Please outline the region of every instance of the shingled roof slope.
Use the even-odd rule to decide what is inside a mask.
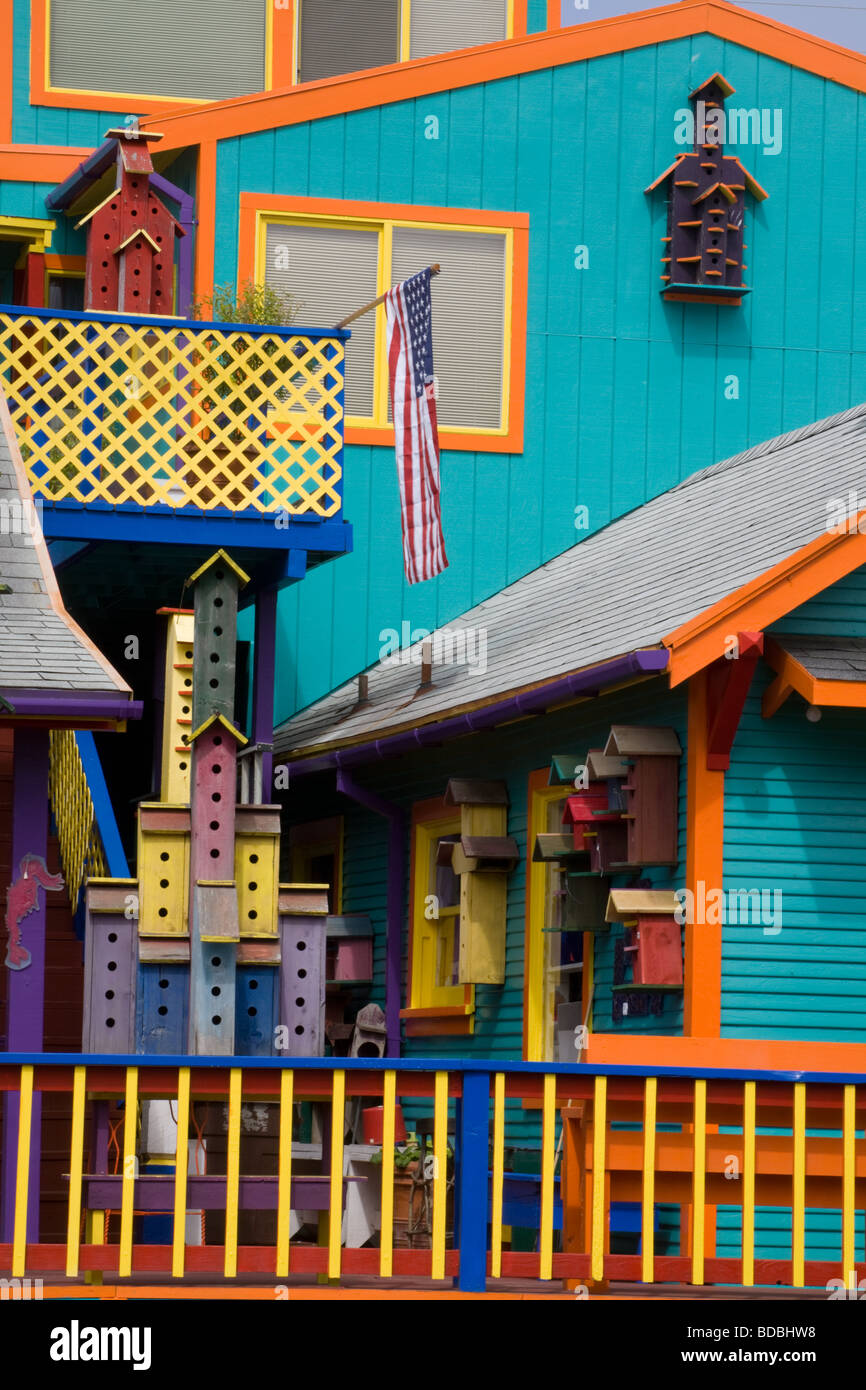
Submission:
[[[59,691],[91,694],[132,695],[131,689],[65,610],[29,488],[7,404],[0,395],[0,690],[11,693],[19,689],[48,694]]]

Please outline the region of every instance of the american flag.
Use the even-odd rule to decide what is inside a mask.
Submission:
[[[390,388],[393,413],[397,467],[400,488],[404,561],[405,571],[410,584],[432,578],[447,567],[440,512],[440,459],[433,370],[432,337],[431,271],[430,267],[393,288],[385,297]]]

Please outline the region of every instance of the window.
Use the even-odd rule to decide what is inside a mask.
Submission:
[[[80,311],[84,309],[84,290],[85,280],[83,275],[48,273],[46,279],[46,295],[45,306],[50,309]]]
[[[343,823],[341,816],[290,827],[288,837],[289,861],[288,876],[293,883],[325,883],[329,884],[328,907],[330,914],[340,915],[342,906],[342,869]]]
[[[409,1032],[443,1033],[471,1031],[474,989],[458,983],[460,931],[460,880],[449,865],[441,862],[440,845],[451,845],[460,838],[460,817],[440,801],[417,804],[413,812],[410,947],[409,1008],[403,1011]]]
[[[574,1028],[584,1022],[583,956],[584,932],[561,930],[568,922],[569,877],[558,861],[533,862],[533,852],[537,834],[561,832],[567,788],[547,786],[548,770],[532,774],[530,781],[530,832],[528,837],[527,928],[525,955],[524,1059],[551,1062],[579,1060],[574,1045]]]
[[[437,262],[443,271],[432,280],[434,365],[439,385],[437,414],[444,445],[483,449],[485,435],[494,449],[519,450],[522,446],[522,365],[525,340],[525,255],[527,220],[524,215],[436,210],[438,221],[416,217],[433,209],[387,208],[393,216],[319,217],[300,211],[317,200],[284,200],[298,206],[298,212],[285,215],[253,208],[255,194],[242,196],[242,239],[256,244],[258,259],[246,271],[242,246],[240,274],[253,274],[300,303],[299,322],[310,327],[330,327],[398,282]],[[375,432],[355,442],[384,443],[391,442],[384,308],[353,321],[346,354],[346,412],[350,428]],[[259,232],[243,231],[245,219],[258,219]],[[364,214],[382,206],[364,204]]]
[[[305,82],[383,66],[397,61],[434,55],[504,39],[509,35],[509,0],[300,0],[298,31],[298,81]]]
[[[267,7],[263,0],[209,0],[205,7],[200,0],[150,0],[146,6],[123,4],[115,0],[53,0],[50,5],[49,60],[50,83],[53,88],[124,94],[150,94],[187,99],[212,100],[262,91],[266,84],[265,64]]]

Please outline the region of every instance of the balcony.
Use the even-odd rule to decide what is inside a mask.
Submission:
[[[345,331],[212,324],[168,318],[141,318],[0,306],[0,375],[34,495],[42,505],[43,528],[49,540],[196,543],[315,554],[317,561],[351,549],[350,529],[342,519]]]
[[[866,1273],[858,1214],[866,1199],[866,1153],[862,1136],[866,1105],[859,1075],[576,1065],[418,1059],[333,1059],[8,1054],[0,1062],[0,1091],[8,1097],[1,1176],[7,1216],[0,1237],[0,1267],[15,1279],[44,1278],[46,1297],[75,1296],[87,1275],[106,1280],[106,1293],[154,1294],[153,1276],[172,1275],[171,1298],[206,1281],[229,1298],[243,1275],[249,1295],[273,1300],[275,1281],[297,1287],[317,1274],[350,1286],[371,1279],[385,1297],[399,1278],[434,1295],[453,1277],[465,1293],[506,1291],[500,1280],[520,1280],[524,1291],[602,1291],[608,1281],[728,1285],[746,1295],[760,1283],[821,1298]],[[37,1231],[40,1123],[43,1100],[56,1116],[62,1099],[68,1119],[55,1121],[54,1182]],[[175,1163],[152,1170],[143,1129],[151,1102],[171,1112]],[[382,1148],[346,1142],[360,1100],[381,1108]],[[208,1105],[219,1117],[204,1172],[190,1169],[189,1148]],[[427,1160],[410,1178],[394,1145],[403,1115]],[[303,1143],[297,1101],[318,1110],[320,1142]],[[319,1242],[304,1238],[294,1217],[301,1211],[322,1214]],[[514,1227],[536,1231],[535,1250],[508,1249]],[[266,1134],[269,1162],[247,1166],[257,1134]],[[807,1212],[836,1213],[823,1233],[807,1230]],[[534,1171],[511,1172],[513,1154],[535,1152]],[[193,1245],[186,1216],[201,1208],[207,1218]],[[728,1221],[717,1250],[715,1214],[724,1208]],[[368,1227],[359,1228],[357,1211],[362,1187]],[[255,1125],[245,1127],[244,1107],[259,1107]],[[146,1223],[151,1212],[166,1215],[160,1230]]]

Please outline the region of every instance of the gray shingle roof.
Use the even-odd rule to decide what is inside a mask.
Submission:
[[[696,473],[682,483],[604,528],[463,614],[444,629],[465,643],[470,632],[486,644],[486,662],[462,663],[435,667],[433,686],[418,694],[419,664],[376,665],[369,673],[369,706],[352,713],[358,697],[356,681],[339,688],[280,726],[274,743],[281,755],[333,748],[436,720],[467,706],[487,703],[641,648],[658,646],[664,637],[827,531],[830,503],[855,491],[866,500],[866,404],[773,439]]]
[[[843,637],[789,635],[785,633],[775,635],[776,644],[787,652],[815,679],[860,682],[866,681],[866,639]]]
[[[128,685],[89,642],[64,609],[20,460],[5,405],[0,416],[0,688],[10,693],[18,690],[122,693],[132,695]]]

